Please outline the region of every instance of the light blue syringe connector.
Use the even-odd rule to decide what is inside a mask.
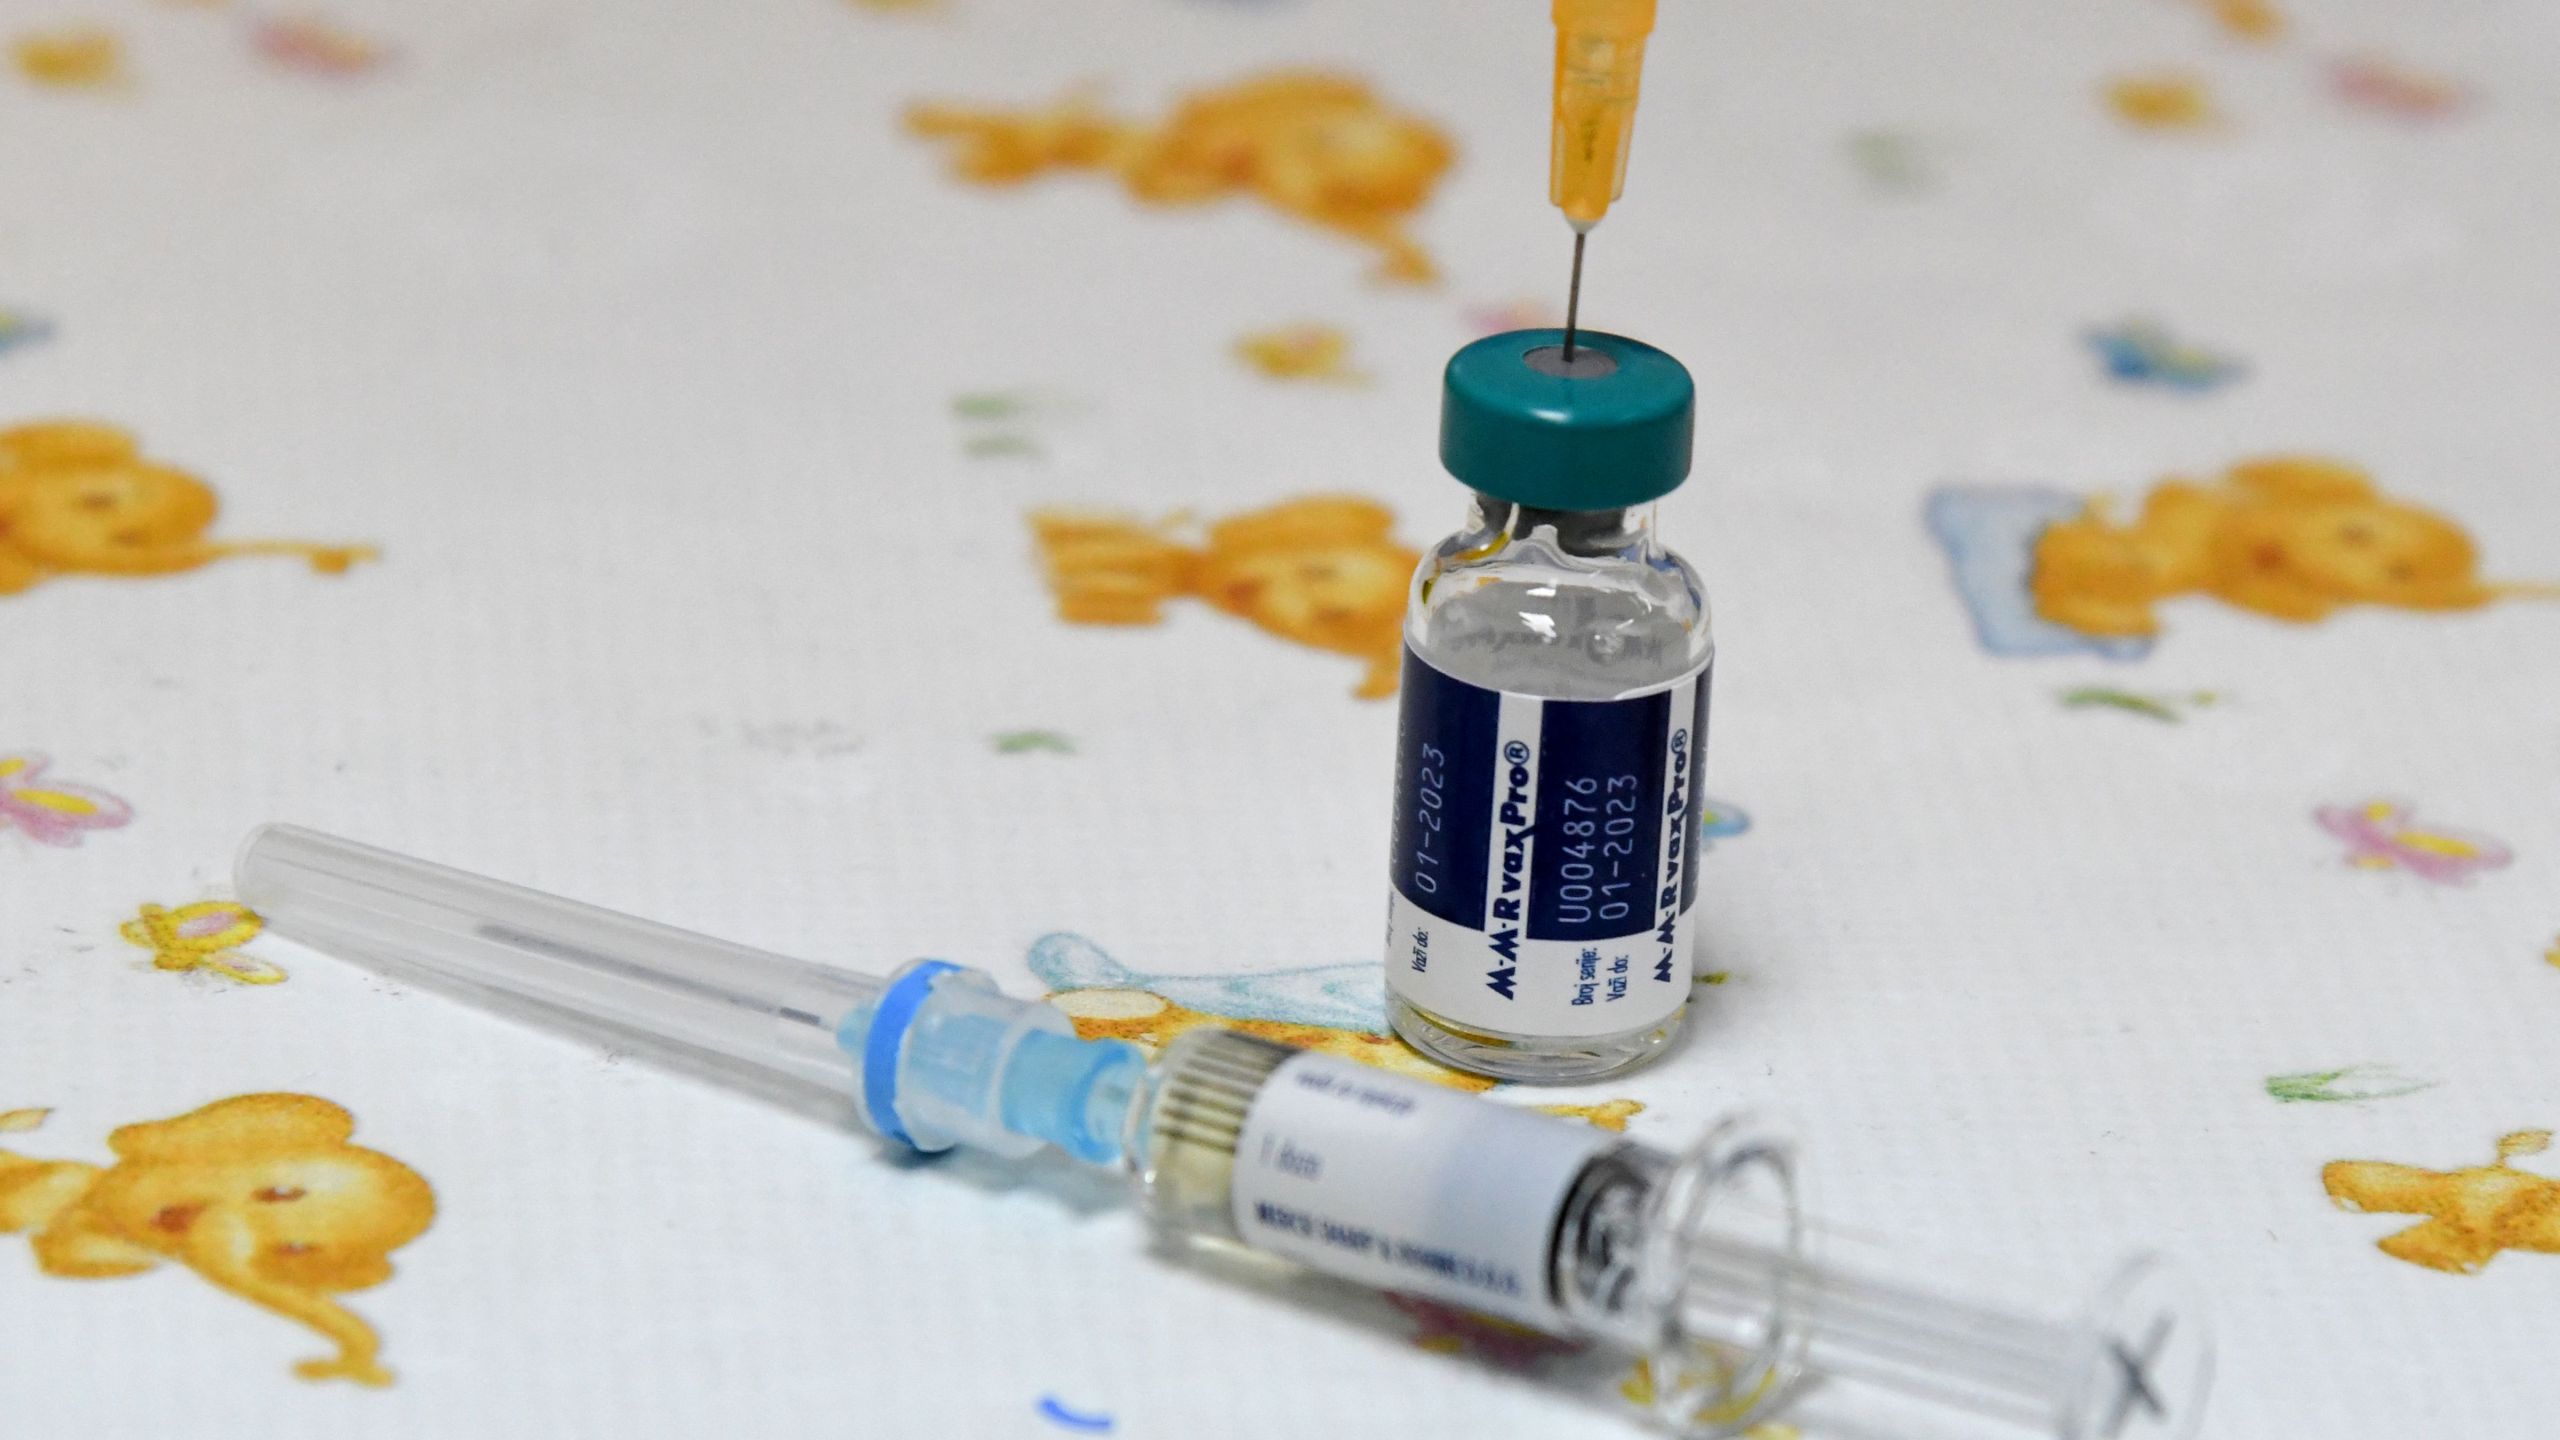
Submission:
[[[1116,1165],[1122,1158],[1127,1116],[1148,1069],[1144,1053],[1126,1042],[1080,1040],[1069,1017],[1051,1004],[1004,996],[986,973],[936,960],[918,960],[895,972],[873,1003],[847,1011],[836,1030],[839,1046],[852,1062],[855,1099],[866,1121],[879,1133],[930,1153],[963,1144],[1009,1158],[1024,1158],[1048,1144],[1088,1164]]]
[[[1133,1099],[1148,1075],[1145,1054],[1127,1042],[1079,1040],[1070,1017],[1046,1002],[1004,996],[987,973],[935,960],[912,961],[883,980],[688,932],[293,826],[269,825],[251,835],[235,867],[240,896],[282,935],[539,1022],[606,1034],[618,1045],[670,1057],[752,1088],[809,1091],[834,1104],[850,1093],[858,1116],[878,1133],[925,1153],[966,1146],[1019,1160],[1049,1145],[1092,1165],[1119,1165]]]

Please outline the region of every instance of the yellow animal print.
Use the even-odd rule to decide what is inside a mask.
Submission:
[[[1085,96],[1074,95],[1042,109],[1015,111],[925,103],[910,107],[905,121],[912,134],[952,142],[951,165],[957,177],[986,185],[1015,184],[1055,169],[1103,171],[1114,176],[1140,201],[1153,204],[1199,203],[1248,194],[1289,215],[1365,243],[1382,254],[1381,277],[1401,281],[1429,281],[1437,273],[1428,255],[1404,233],[1404,221],[1425,202],[1454,155],[1454,146],[1438,126],[1388,107],[1356,80],[1318,73],[1276,73],[1192,93],[1158,126],[1112,119]]]
[[[243,984],[264,985],[279,983],[289,977],[280,967],[236,952],[262,932],[264,921],[253,911],[234,902],[210,901],[183,906],[172,912],[152,903],[143,906],[137,918],[120,926],[120,935],[129,942],[154,951],[154,968],[169,971],[207,970]]]
[[[2476,1273],[2504,1250],[2560,1254],[2560,1180],[2515,1168],[2509,1162],[2518,1156],[2541,1153],[2551,1147],[2552,1131],[2514,1131],[2499,1141],[2496,1163],[2451,1171],[2438,1171],[2387,1162],[2357,1160],[2332,1162],[2321,1172],[2325,1191],[2343,1209],[2426,1216],[2425,1220],[2380,1239],[2378,1249],[2410,1263],[2453,1273]]]
[[[2121,119],[2138,128],[2158,131],[2201,130],[2217,126],[2221,120],[2210,90],[2203,80],[2184,74],[2166,73],[2123,77],[2109,81],[2104,90],[2106,101]]]
[[[1291,641],[1367,662],[1356,693],[1364,699],[1392,695],[1398,686],[1406,596],[1419,555],[1392,539],[1393,515],[1385,506],[1351,496],[1321,496],[1295,500],[1212,524],[1198,547],[1184,542],[1180,520],[1152,524],[1126,515],[1057,509],[1034,512],[1030,519],[1061,619],[1077,624],[1134,625],[1158,623],[1165,602],[1189,594]]]
[[[1092,988],[1052,992],[1047,998],[1072,1018],[1079,1036],[1086,1039],[1121,1039],[1152,1053],[1188,1030],[1204,1025],[1225,1028],[1295,1047],[1351,1059],[1409,1077],[1472,1092],[1492,1089],[1495,1080],[1441,1066],[1389,1035],[1311,1024],[1210,1015],[1140,989]],[[1645,1108],[1640,1101],[1621,1099],[1589,1105],[1553,1105],[1534,1107],[1545,1113],[1582,1120],[1598,1128],[1623,1134],[1630,1118]]]
[[[1620,1395],[1637,1408],[1656,1414],[1667,1404],[1695,1396],[1705,1397],[1689,1415],[1669,1417],[1678,1426],[1730,1426],[1761,1406],[1780,1382],[1783,1373],[1777,1368],[1764,1369],[1747,1392],[1740,1388],[1741,1371],[1730,1359],[1711,1352],[1700,1352],[1696,1369],[1679,1377],[1679,1391],[1667,1394],[1658,1382],[1651,1361],[1643,1356],[1636,1359],[1627,1378],[1619,1386]],[[1799,1440],[1801,1433],[1796,1427],[1778,1422],[1760,1422],[1741,1432],[1739,1440]]]
[[[1417,1053],[1392,1036],[1311,1024],[1214,1016],[1139,989],[1095,988],[1055,992],[1047,998],[1071,1017],[1081,1038],[1126,1040],[1151,1053],[1189,1030],[1202,1026],[1227,1028],[1294,1047],[1336,1055],[1437,1084],[1480,1093],[1497,1082],[1442,1066]]]
[[[1366,385],[1368,377],[1349,364],[1351,340],[1348,334],[1336,326],[1307,324],[1245,334],[1236,343],[1237,354],[1260,373],[1274,379],[1319,381],[1348,385]]]
[[[220,1101],[174,1119],[123,1126],[109,1134],[112,1166],[33,1159],[0,1150],[0,1233],[29,1233],[42,1273],[63,1278],[107,1278],[139,1274],[172,1260],[229,1294],[313,1329],[336,1346],[335,1355],[302,1361],[294,1372],[308,1380],[343,1379],[370,1386],[390,1385],[394,1375],[379,1362],[380,1342],[371,1326],[336,1302],[336,1294],[376,1286],[392,1276],[389,1255],[427,1229],[434,1215],[434,1195],[426,1180],[392,1157],[349,1144],[355,1121],[332,1102],[299,1094],[251,1094]]]
[[[23,35],[12,44],[12,56],[21,73],[33,82],[50,87],[70,89],[101,89],[119,86],[126,80],[123,43],[113,32],[89,27]]]
[[[288,554],[305,558],[316,572],[336,574],[379,554],[369,546],[277,541],[216,543],[203,539],[219,508],[213,489],[189,473],[142,458],[135,438],[117,427],[92,421],[56,420],[0,430],[0,597],[21,592],[52,577],[80,574],[133,577],[185,572],[226,557],[255,554]]]
[[[2244,461],[2210,484],[2173,478],[2156,485],[2132,524],[2113,522],[2102,500],[2092,501],[2080,516],[2046,527],[2035,543],[2031,590],[2037,612],[2046,619],[2091,636],[2144,637],[2158,633],[2157,603],[2172,596],[2201,593],[2272,619],[2313,623],[2348,605],[2369,604],[2421,610],[2472,609],[2509,596],[2560,597],[2560,586],[2486,583],[2477,577],[2477,550],[2459,525],[2436,513],[2381,496],[2365,471],[2336,460],[2280,456]]]
[[[2214,19],[2230,34],[2253,41],[2269,41],[2281,37],[2288,25],[2287,16],[2270,0],[2202,0]]]
[[[1575,1105],[1557,1104],[1531,1107],[1541,1112],[1567,1118],[1580,1119],[1594,1127],[1615,1133],[1624,1133],[1629,1118],[1645,1110],[1643,1102],[1622,1098],[1590,1105]]]

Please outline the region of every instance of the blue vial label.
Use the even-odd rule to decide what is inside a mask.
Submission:
[[[1615,937],[1634,926],[1648,929],[1655,899],[1665,749],[1669,740],[1670,695],[1661,693],[1612,703],[1548,702],[1540,736],[1538,814],[1541,834],[1532,871],[1526,933],[1532,939],[1590,940]]]
[[[1436,671],[1407,648],[1403,658],[1397,782],[1398,802],[1393,824],[1392,879],[1396,889],[1435,917],[1464,924],[1480,925],[1485,912],[1488,846],[1496,842],[1480,818],[1490,813],[1499,776],[1490,762],[1501,699],[1498,693],[1454,681]]]
[[[1683,801],[1689,820],[1681,839],[1677,880],[1679,888],[1675,909],[1684,916],[1694,907],[1698,883],[1698,867],[1693,861],[1703,848],[1703,808],[1693,793]],[[1707,750],[1712,668],[1698,675],[1692,705],[1688,755],[1684,758],[1688,785],[1693,792],[1703,784],[1703,770]],[[1674,771],[1682,770],[1681,757],[1675,757]]]
[[[1703,757],[1709,678],[1706,671],[1653,691],[1609,701],[1556,700],[1484,689],[1442,673],[1407,648],[1404,664],[1387,960],[1390,984],[1409,1001],[1449,1020],[1522,1035],[1567,1036],[1617,1033],[1669,1016],[1687,996],[1691,970],[1687,915],[1694,904],[1699,822],[1694,796]]]

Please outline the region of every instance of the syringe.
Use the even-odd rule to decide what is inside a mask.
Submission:
[[[1933,1404],[1944,1417],[2070,1440],[2187,1436],[2197,1422],[2211,1359],[2202,1321],[2159,1261],[2132,1261],[2092,1305],[2043,1314],[1979,1304],[1921,1285],[1818,1266],[1802,1254],[1792,1144],[1746,1117],[1725,1120],[1681,1154],[1348,1061],[1221,1029],[1187,1031],[1153,1060],[1123,1040],[1084,1040],[1055,1005],[1004,997],[986,973],[926,959],[877,979],[722,941],[280,824],[255,832],[237,860],[237,891],[276,934],[536,1022],[614,1036],[756,1091],[850,1098],[872,1130],[922,1152],[965,1146],[1019,1161],[1051,1145],[1084,1163],[1124,1170],[1162,1234],[1239,1245],[1332,1274],[1643,1357],[1656,1421],[1682,1435],[1730,1434],[1813,1386],[1872,1387],[1872,1396]]]
[[[1552,0],[1556,47],[1551,135],[1550,193],[1576,232],[1563,347],[1566,361],[1573,359],[1578,328],[1578,303],[1584,249],[1589,233],[1623,191],[1640,86],[1644,49],[1655,22],[1656,0]]]

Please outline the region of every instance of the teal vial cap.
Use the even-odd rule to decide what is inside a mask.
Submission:
[[[1445,468],[1472,489],[1515,504],[1539,509],[1602,510],[1644,503],[1678,488],[1691,469],[1695,385],[1685,367],[1671,355],[1641,342],[1602,332],[1578,331],[1573,362],[1564,362],[1561,329],[1537,329],[1502,333],[1472,343],[1455,354],[1445,369],[1440,451]]]

